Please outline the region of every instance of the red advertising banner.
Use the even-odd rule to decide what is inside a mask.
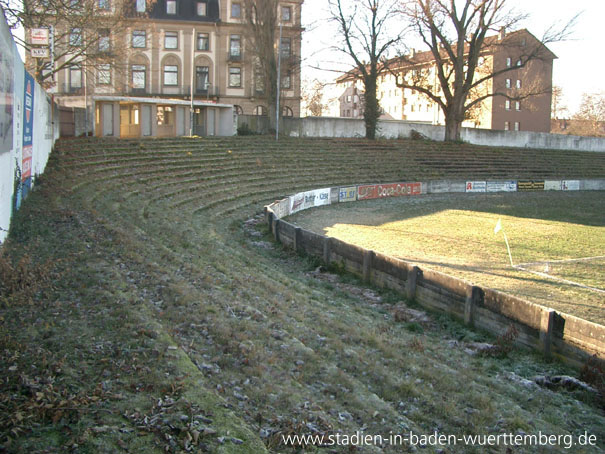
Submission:
[[[392,197],[405,196],[420,195],[422,190],[422,186],[420,182],[414,183],[397,183],[372,185],[358,186],[357,199],[362,200],[381,198]]]

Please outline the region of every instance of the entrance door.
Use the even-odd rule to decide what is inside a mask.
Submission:
[[[184,108],[182,107],[177,107],[176,112],[176,135],[179,136],[184,136],[185,134],[185,121]]]
[[[210,136],[214,136],[215,134],[215,111],[213,108],[209,108],[208,110],[207,108],[207,135]]]
[[[151,123],[152,119],[151,114],[151,106],[144,103],[141,107],[141,128],[143,136],[151,136]]]
[[[113,136],[114,132],[113,131],[113,105],[105,102],[102,106],[103,130],[102,132],[103,136]]]

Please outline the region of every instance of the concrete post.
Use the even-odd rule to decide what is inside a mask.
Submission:
[[[296,227],[295,229],[294,242],[294,250],[297,252],[302,249],[302,230],[300,227]]]
[[[551,345],[554,326],[555,312],[554,310],[543,310],[541,318],[540,329],[540,342],[541,348],[543,352],[546,357],[550,357],[551,351]]]
[[[475,306],[479,304],[483,297],[482,289],[476,286],[473,286],[468,288],[465,302],[464,321],[466,325],[473,326],[474,324],[474,310]]]
[[[326,236],[323,241],[323,260],[326,265],[330,265],[331,253],[331,238]]]
[[[277,242],[280,242],[279,233],[280,219],[274,219],[273,225],[273,229],[274,237]]]
[[[421,272],[420,267],[415,266],[408,272],[408,277],[406,283],[406,295],[407,299],[411,301],[415,298],[416,294],[417,281],[419,276]]]
[[[372,264],[374,255],[375,255],[374,251],[369,250],[365,250],[363,254],[363,263],[362,268],[363,278],[364,282],[369,283],[371,280]]]

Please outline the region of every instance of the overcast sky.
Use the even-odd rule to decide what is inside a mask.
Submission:
[[[554,63],[553,83],[562,87],[567,105],[573,113],[580,103],[582,92],[605,92],[605,41],[603,37],[605,33],[605,0],[525,0],[509,0],[512,6],[530,15],[529,19],[521,25],[540,39],[548,27],[554,24],[562,25],[578,13],[581,13],[574,31],[572,39],[564,42],[550,44],[549,48],[559,57]],[[337,75],[329,70],[350,68],[350,63],[344,55],[336,55],[326,50],[335,42],[335,31],[326,20],[329,16],[327,9],[327,0],[305,0],[303,6],[303,25],[308,29],[303,38],[303,78],[319,78],[326,81],[334,79]],[[313,70],[313,66],[324,67],[324,71]]]

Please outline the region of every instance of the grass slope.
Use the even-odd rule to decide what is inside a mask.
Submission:
[[[316,266],[275,246],[255,215],[266,202],[298,190],[337,184],[463,175],[522,177],[604,177],[605,157],[598,154],[518,151],[406,141],[284,140],[278,144],[265,138],[134,141],[64,141],[53,155],[48,170],[16,217],[1,260],[0,363],[3,385],[0,397],[1,450],[9,452],[298,452],[281,444],[281,435],[296,433],[390,434],[403,432],[459,434],[544,433],[577,436],[586,432],[597,436],[597,447],[578,447],[573,452],[598,452],[603,447],[605,418],[593,395],[581,391],[553,392],[526,380],[537,374],[573,373],[559,364],[545,362],[529,352],[514,351],[504,358],[468,354],[474,342],[492,340],[437,314],[406,321],[399,315],[407,310],[396,294],[379,295],[342,276],[312,272]],[[505,447],[364,446],[355,452],[507,452]],[[514,447],[515,452],[540,452],[548,448]],[[334,452],[352,452],[348,447],[333,447]],[[560,445],[547,452],[568,452]]]

